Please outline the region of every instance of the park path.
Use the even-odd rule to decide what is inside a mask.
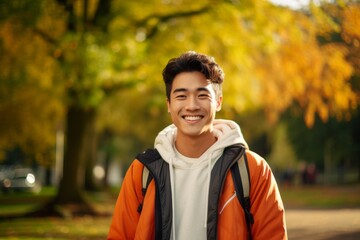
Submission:
[[[360,209],[345,209],[323,210],[300,210],[290,209],[286,211],[288,235],[289,240],[298,240],[302,239],[313,240],[360,240]]]

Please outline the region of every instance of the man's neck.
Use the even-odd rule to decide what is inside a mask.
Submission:
[[[217,140],[214,134],[213,133],[209,133],[209,134],[202,136],[197,137],[189,136],[180,136],[178,135],[175,142],[175,146],[177,150],[178,151],[183,155],[187,157],[193,158],[197,158],[201,156],[204,152],[214,144]]]

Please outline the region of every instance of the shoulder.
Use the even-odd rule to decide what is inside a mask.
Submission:
[[[134,179],[141,179],[143,170],[145,165],[148,163],[153,161],[159,159],[160,156],[157,150],[155,149],[149,149],[145,151],[141,153],[140,153],[136,156],[134,160],[129,167],[127,173],[127,175],[129,175]]]
[[[143,163],[142,163],[137,159],[135,159],[131,164],[128,169],[126,174],[125,179],[130,180],[131,178],[131,183],[132,181],[134,185],[140,184],[140,180],[141,180],[142,174],[144,167]],[[138,181],[139,183],[137,183]]]
[[[247,149],[245,153],[246,153],[246,155],[249,165],[260,166],[263,164],[267,164],[264,158],[255,152],[252,151]]]
[[[250,150],[246,150],[246,159],[247,157],[249,171],[251,176],[256,178],[260,176],[261,175],[266,175],[271,174],[271,169],[269,165],[263,157],[256,153]]]

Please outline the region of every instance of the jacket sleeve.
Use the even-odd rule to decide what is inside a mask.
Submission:
[[[277,184],[272,172],[269,166],[265,160],[255,153],[247,150],[247,156],[250,173],[251,188],[250,192],[251,206],[251,212],[254,218],[254,223],[252,227],[252,233],[253,239],[262,239],[271,240],[287,239],[287,232],[286,227],[285,212],[283,204]]]
[[[126,174],[123,182],[121,188],[115,207],[108,235],[108,240],[123,239],[134,239],[140,215],[137,210],[139,205],[143,200],[143,197],[141,191],[141,177],[143,166],[139,161],[135,160],[131,165],[128,170]]]

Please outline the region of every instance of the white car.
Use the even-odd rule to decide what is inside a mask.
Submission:
[[[30,168],[19,168],[9,167],[5,167],[0,169],[0,179],[1,183],[0,188],[2,192],[10,192],[25,191],[38,193],[41,189],[41,185],[39,181],[37,179],[32,169]]]

